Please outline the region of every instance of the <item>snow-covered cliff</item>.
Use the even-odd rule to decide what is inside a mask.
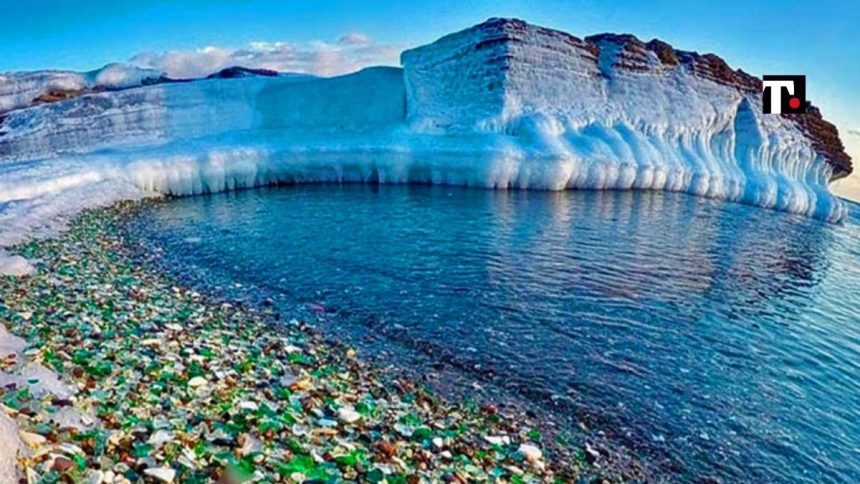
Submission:
[[[852,170],[834,127],[822,119],[816,108],[795,117],[762,114],[759,79],[732,70],[717,56],[678,51],[659,41],[644,43],[631,36],[601,35],[584,39],[510,19],[494,19],[402,54],[403,69],[379,67],[333,78],[279,75],[235,69],[202,81],[178,82],[153,73],[110,68],[115,75],[82,74],[82,87],[58,90],[55,72],[0,77],[0,101],[12,108],[0,109],[0,248],[49,231],[84,207],[153,194],[185,195],[272,183],[312,181],[417,182],[500,188],[568,189],[579,188],[668,189],[743,202],[838,221],[845,215],[844,205],[827,191],[827,182]],[[26,261],[0,257],[9,271],[26,272]]]
[[[792,118],[761,113],[761,81],[741,71],[733,71],[717,56],[678,51],[657,40],[646,44],[629,35],[604,34],[582,40],[562,32],[536,27],[517,20],[495,19],[403,54],[410,126],[423,131],[493,132],[514,137],[521,148],[529,148],[552,160],[555,170],[548,181],[514,179],[514,186],[544,185],[548,188],[646,188],[684,191],[836,220],[843,216],[843,206],[826,191],[827,182],[850,172],[851,166],[833,126],[823,121],[814,106],[809,113]]]

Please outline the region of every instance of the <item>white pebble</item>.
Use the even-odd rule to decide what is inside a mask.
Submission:
[[[434,448],[438,451],[442,449],[444,446],[444,442],[442,438],[440,437],[436,437],[432,439],[432,444]]]
[[[518,450],[527,460],[533,462],[542,459],[542,453],[541,449],[536,446],[524,443],[520,445]]]
[[[156,447],[166,443],[171,442],[175,439],[174,435],[170,432],[163,430],[158,430],[152,435],[150,437],[147,442],[152,445]]]
[[[199,376],[195,376],[188,381],[188,386],[194,388],[204,386],[208,384],[208,381],[203,377]]]
[[[174,480],[176,472],[173,468],[149,468],[144,470],[144,474],[154,478],[161,482],[170,483]]]
[[[353,407],[345,406],[339,409],[338,414],[338,419],[345,423],[351,424],[361,419],[362,415],[355,411]]]
[[[251,411],[255,411],[258,410],[258,406],[256,402],[250,401],[243,401],[239,403],[239,408],[243,410]]]
[[[47,439],[44,436],[37,434],[24,431],[19,432],[21,439],[25,444],[31,448],[37,448],[46,442]]]
[[[493,445],[506,445],[510,444],[510,438],[507,436],[486,436],[485,439],[488,442]]]

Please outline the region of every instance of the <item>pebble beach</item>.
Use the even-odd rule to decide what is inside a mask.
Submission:
[[[600,453],[587,445],[570,446],[563,452],[522,414],[467,400],[450,401],[421,386],[364,361],[355,350],[331,342],[301,321],[279,321],[269,309],[225,302],[177,285],[170,278],[133,262],[116,227],[138,204],[130,202],[82,214],[64,234],[54,239],[29,242],[14,249],[37,266],[29,277],[0,277],[0,320],[5,331],[0,337],[2,432],[9,434],[0,450],[0,472],[26,482],[398,482],[557,482],[618,480],[600,469]]]

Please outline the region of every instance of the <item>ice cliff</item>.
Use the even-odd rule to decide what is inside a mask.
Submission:
[[[401,54],[403,68],[377,67],[329,79],[232,68],[202,80],[187,82],[169,79],[156,72],[115,65],[86,74],[48,72],[0,76],[0,248],[53,231],[82,208],[122,199],[161,194],[185,195],[275,183],[315,182],[432,183],[498,188],[565,189],[665,189],[742,202],[838,222],[846,215],[844,205],[827,191],[827,182],[851,173],[851,163],[833,126],[811,105],[806,115],[784,116],[762,114],[759,78],[729,68],[720,57],[677,50],[660,41],[643,42],[630,35],[604,34],[583,39],[512,19],[494,19]],[[27,261],[0,256],[6,272],[27,272]]]

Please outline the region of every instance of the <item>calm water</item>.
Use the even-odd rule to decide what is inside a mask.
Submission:
[[[833,225],[761,209],[669,193],[631,192],[505,192],[434,187],[303,186],[181,199],[146,210],[138,221],[152,244],[163,247],[166,264],[181,273],[227,285],[237,283],[296,305],[321,305],[332,315],[329,331],[349,336],[375,334],[376,344],[425,354],[467,373],[472,371],[560,414],[578,409],[595,415],[596,425],[642,449],[656,449],[672,461],[676,478],[714,476],[726,481],[860,482],[860,221],[856,205],[847,224]]]

